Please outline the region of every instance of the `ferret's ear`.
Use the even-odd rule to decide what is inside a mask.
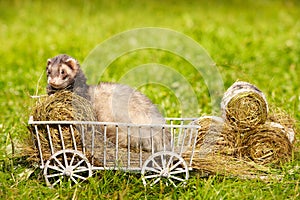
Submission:
[[[77,68],[77,63],[75,59],[71,58],[68,58],[65,62],[69,67],[73,69],[77,69],[78,67]]]
[[[51,58],[50,60],[49,58],[47,61],[47,66],[49,66],[52,62]]]

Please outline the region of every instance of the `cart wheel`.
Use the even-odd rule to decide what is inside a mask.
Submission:
[[[45,165],[44,171],[44,175],[46,182],[47,186],[53,187],[59,183],[66,179],[71,182],[76,184],[81,181],[85,180],[92,175],[92,169],[90,164],[88,160],[81,152],[73,150],[61,150],[52,155],[47,161]]]
[[[170,184],[176,187],[181,183],[185,184],[189,177],[189,171],[186,163],[184,159],[176,153],[168,151],[164,151],[162,152],[158,152],[153,154],[147,159],[143,165],[141,172],[144,186],[150,185],[151,187],[160,181],[163,181],[167,186]]]

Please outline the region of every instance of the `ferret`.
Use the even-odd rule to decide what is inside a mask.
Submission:
[[[110,83],[102,82],[98,85],[88,85],[86,82],[86,78],[77,60],[65,54],[61,54],[47,60],[47,65],[46,69],[47,73],[47,91],[48,95],[54,94],[56,91],[63,90],[69,90],[89,100],[92,104],[96,114],[97,120],[101,122],[113,122],[139,124],[165,124],[165,120],[154,104],[143,94],[126,85],[115,83]],[[159,128],[154,128],[151,132],[149,128],[142,127],[139,132],[138,128],[130,128],[130,147],[137,148],[141,146],[144,151],[152,151],[152,145],[154,150],[155,151],[160,151],[169,147],[170,141],[170,133]],[[118,131],[118,143],[120,147],[127,147],[128,141],[127,128],[122,128],[120,127]],[[107,135],[112,141],[116,141],[116,130],[115,126],[107,126]],[[150,139],[152,135],[154,139]]]

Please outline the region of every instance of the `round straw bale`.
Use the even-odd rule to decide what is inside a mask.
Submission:
[[[290,115],[278,108],[272,108],[272,112],[270,113],[269,113],[267,121],[271,122],[275,122],[281,125],[285,130],[288,138],[291,143],[294,144],[295,142],[296,130],[295,123],[296,125],[296,120],[291,117]]]
[[[268,164],[278,164],[286,162],[290,159],[292,151],[292,145],[289,140],[286,132],[283,126],[277,123],[273,122],[266,122],[266,123],[258,127],[254,130],[247,132],[243,137],[242,142],[241,155],[255,162],[263,165]]]
[[[90,102],[84,98],[72,92],[63,90],[55,93],[45,98],[40,99],[35,106],[32,111],[32,115],[35,121],[96,121],[95,113],[92,106]]]
[[[92,106],[89,101],[69,91],[59,91],[54,94],[40,99],[33,108],[32,113],[33,119],[36,121],[96,121],[95,113]],[[58,151],[63,149],[63,142],[66,149],[75,149],[75,145],[78,150],[82,150],[82,143],[81,130],[85,128],[86,135],[85,139],[89,137],[88,134],[91,129],[90,125],[77,126],[70,124],[59,124],[61,125],[54,124],[46,125],[47,123],[37,126],[38,130],[38,134],[40,139],[41,148],[44,160],[47,160],[51,155],[51,151],[50,140],[52,143],[53,149],[52,149],[54,153]],[[37,148],[33,148],[27,152],[30,153],[32,158],[37,157],[38,153]],[[31,130],[36,138],[36,131],[32,126]],[[73,133],[75,140],[72,137],[72,133]],[[37,141],[35,141],[36,147],[37,145]]]
[[[255,86],[251,84],[246,82],[238,81],[233,84],[225,93],[222,100],[221,104],[222,116],[228,124],[239,129],[247,130],[257,126],[257,125],[265,123],[267,118],[268,110],[268,105],[264,94]]]
[[[198,133],[197,138],[195,149],[195,156],[199,156],[199,157],[203,158],[211,154],[216,154],[231,155],[235,153],[236,139],[237,141],[236,132],[230,131],[230,127],[226,126],[223,119],[219,117],[213,116],[204,116],[191,123],[193,124],[200,125],[201,128],[198,129]],[[189,156],[190,151],[186,151],[186,156]]]
[[[241,144],[241,140],[240,133],[236,130],[226,124],[222,118],[213,116],[204,116],[192,122],[193,126],[195,124],[202,126],[198,130],[198,134],[194,151],[190,149],[183,153],[183,158],[189,161],[193,154],[192,163],[192,168],[201,171],[208,175],[216,174],[237,176],[243,178],[247,176],[259,175],[264,173],[265,168],[256,164],[254,166],[253,161],[249,162],[242,159],[239,155],[239,149]]]

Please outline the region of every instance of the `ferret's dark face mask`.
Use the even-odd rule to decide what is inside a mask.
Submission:
[[[47,69],[46,67],[47,73],[47,81],[49,85],[56,89],[64,89],[71,85],[74,82],[74,78],[76,74],[76,70],[74,67],[74,62],[76,66],[76,61],[74,61],[75,60],[71,58],[65,61],[60,60],[55,62],[51,59],[48,59],[47,64]]]

